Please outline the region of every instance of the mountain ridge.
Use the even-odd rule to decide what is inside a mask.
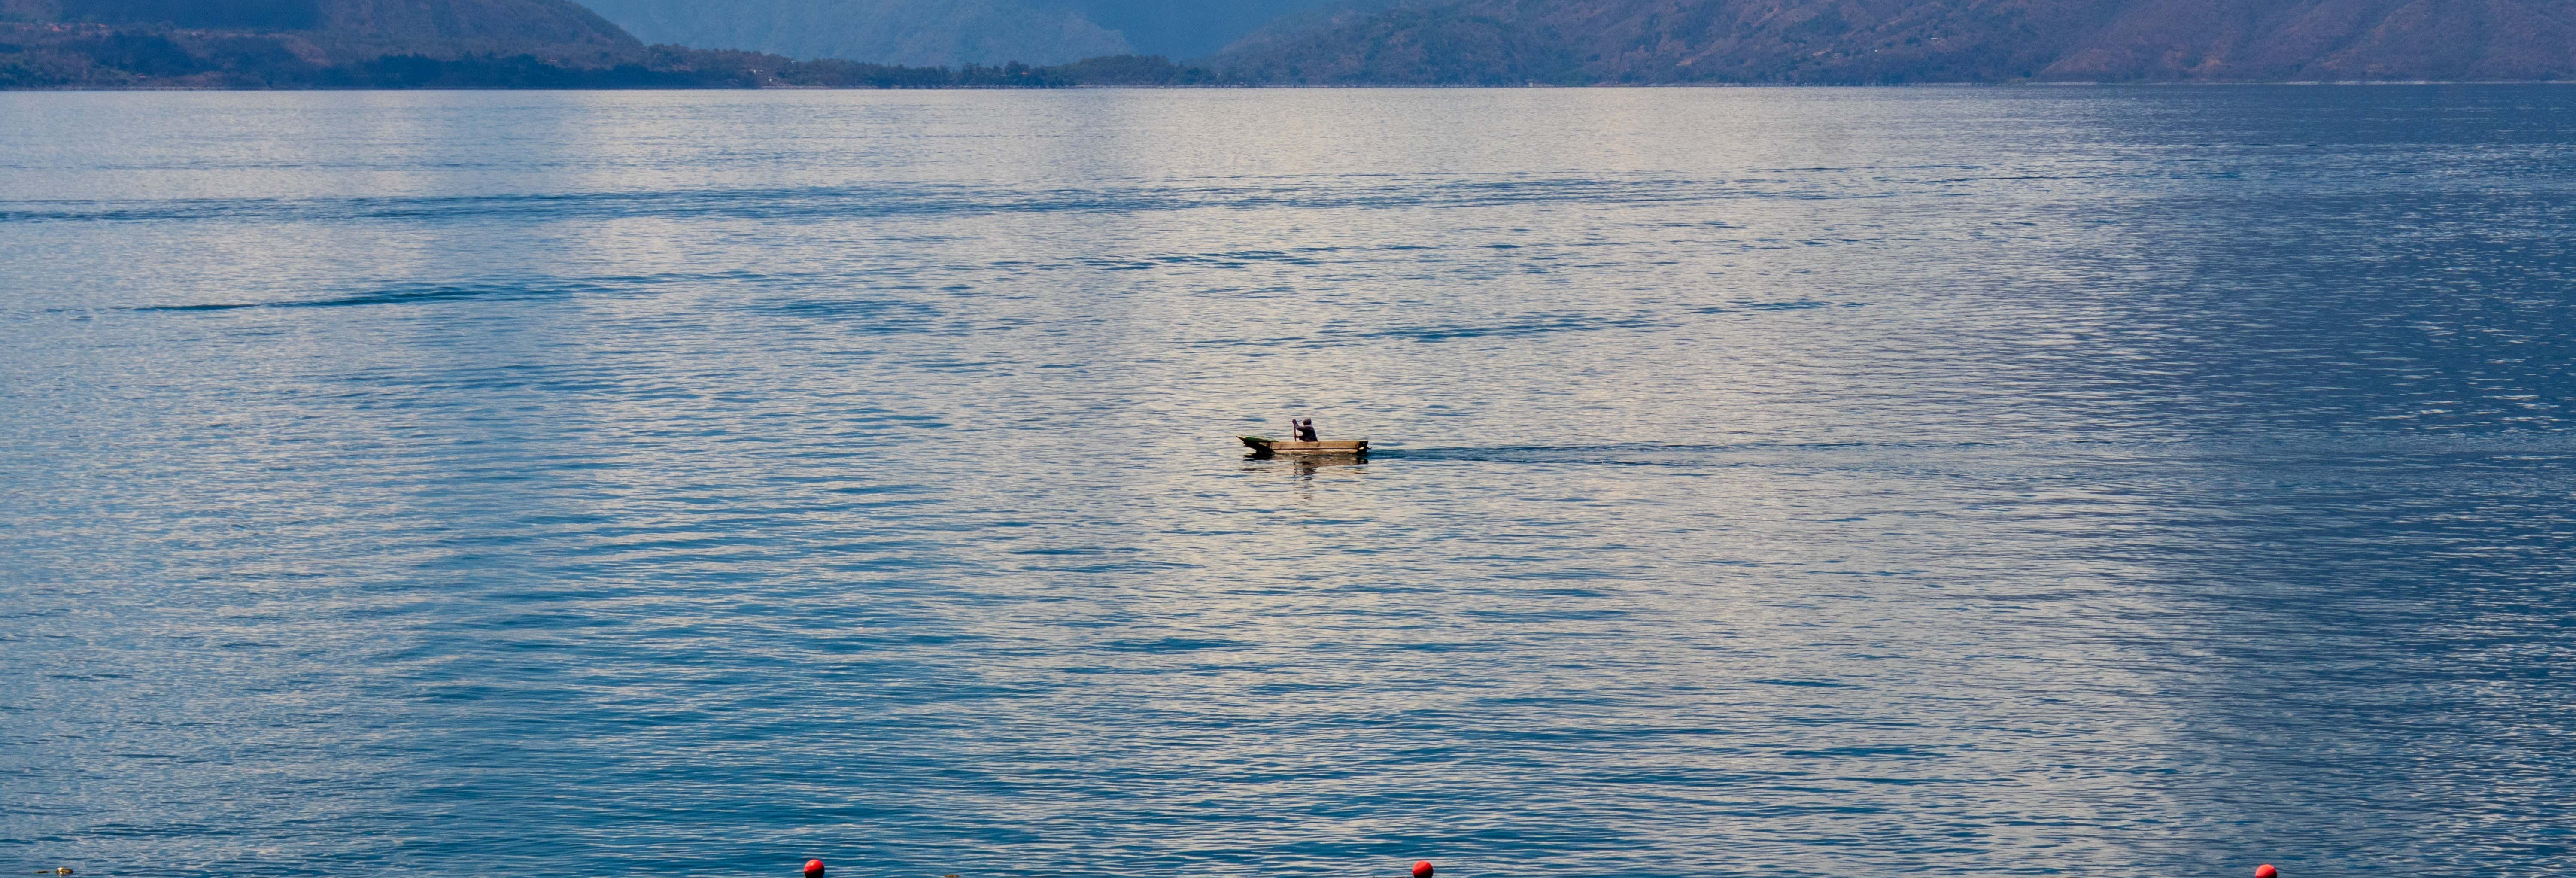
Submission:
[[[198,40],[269,41],[302,57],[328,63],[399,53],[448,58],[472,54],[526,54],[559,63],[611,63],[643,57],[644,43],[587,8],[567,0],[193,0],[0,0],[0,22],[28,25],[91,26],[131,34],[192,34]]]
[[[1128,44],[1075,11],[1078,2],[1112,10],[1120,0],[828,0],[837,3],[946,4],[951,13],[1016,9],[995,25],[947,24],[911,37],[954,44],[958,33],[1035,26],[1031,40],[1064,50],[1035,67],[1012,64],[902,65],[651,44],[572,0],[0,0],[0,87],[1052,87],[1072,85],[1203,85],[1850,84],[2069,82],[2489,81],[2576,80],[2576,0],[1375,0],[1294,11],[1190,67],[1124,52]],[[1298,7],[1308,0],[1262,0],[1264,10]],[[595,0],[603,4],[665,4],[683,0]]]
[[[771,87],[965,88],[1048,88],[1087,84],[1184,85],[1210,83],[1213,75],[1152,57],[1114,56],[1049,67],[1020,65],[904,66],[837,60],[799,60],[772,54],[645,44],[621,28],[569,0],[0,0],[0,89],[65,88],[732,88]]]
[[[2576,0],[1772,0],[1466,0],[1409,3],[1336,15],[1301,31],[1258,33],[1216,55],[1208,63],[1254,81],[1324,85],[1391,84],[1624,83],[1871,84],[2038,81],[2207,82],[2398,80],[2561,80],[2576,76]]]

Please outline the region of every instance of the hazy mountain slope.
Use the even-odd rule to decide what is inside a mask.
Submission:
[[[636,39],[590,10],[567,0],[321,0],[319,31],[356,44],[398,45],[412,48],[430,43],[463,47],[588,46],[610,51],[640,45]]]
[[[1318,85],[1405,84],[1511,85],[1569,80],[1577,76],[1568,44],[1527,25],[1492,16],[1472,14],[1455,7],[1405,8],[1368,12],[1343,9],[1256,32],[1217,57],[1230,74],[1254,81]]]
[[[1034,64],[1052,64],[1088,57],[1126,53],[1132,49],[1122,36],[1085,18],[1078,11],[1011,0],[685,0],[591,0],[592,9],[650,42],[770,52],[800,58],[844,58],[878,63],[918,65],[997,64],[1014,60]]]
[[[1284,15],[1328,5],[1330,0],[1113,0],[1029,0],[1075,11],[1101,26],[1120,32],[1136,52],[1178,58],[1192,58],[1211,54]]]
[[[2554,79],[2576,77],[2576,0],[1466,0],[1332,16],[1294,33],[1267,32],[1230,47],[1216,63],[1249,76],[1279,82],[1461,83],[1510,81],[1619,82],[1912,82],[2041,80],[2250,81],[2317,79]],[[1422,52],[1446,53],[1435,66],[1389,61]]]

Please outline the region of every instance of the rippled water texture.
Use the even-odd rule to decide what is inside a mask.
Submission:
[[[0,95],[0,865],[106,874],[789,874],[808,856],[851,876],[1392,876],[1420,857],[1451,875],[2250,875],[2535,875],[2576,870],[2576,477],[2576,294],[2576,87],[2347,88]],[[1232,435],[1281,431],[1292,414],[1382,449],[1364,466],[1245,461]]]

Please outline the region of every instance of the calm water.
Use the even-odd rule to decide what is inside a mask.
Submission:
[[[1392,876],[1428,857],[1448,876],[2250,875],[2540,875],[2576,865],[2576,87],[810,93],[2,94],[0,117],[0,866],[100,874],[789,875],[809,856],[853,876]],[[1383,449],[1363,466],[1244,461],[1232,434],[1281,431],[1292,414]]]

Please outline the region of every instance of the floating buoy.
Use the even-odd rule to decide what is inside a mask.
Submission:
[[[2274,866],[2270,864],[2261,864],[2254,870],[2255,878],[2277,878],[2278,874],[2278,869]]]
[[[1432,878],[1435,871],[1433,864],[1427,860],[1418,862],[1412,867],[1411,874],[1416,878]],[[2269,878],[2269,876],[2262,876],[2262,878]]]
[[[811,859],[803,866],[803,874],[808,878],[822,878],[827,870],[824,862],[818,859]]]

